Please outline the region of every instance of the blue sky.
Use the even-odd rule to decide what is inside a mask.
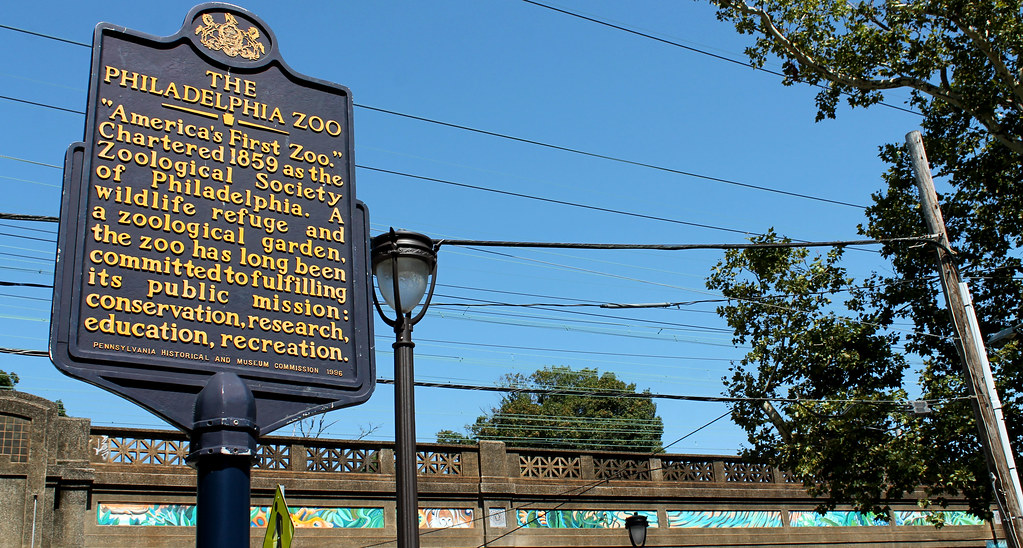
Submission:
[[[859,239],[855,227],[864,220],[861,208],[796,197],[675,173],[671,170],[864,206],[881,184],[877,147],[919,127],[919,116],[891,108],[840,109],[838,119],[816,123],[812,88],[781,86],[779,77],[516,0],[423,2],[361,1],[313,2],[241,2],[274,30],[284,59],[297,72],[346,85],[353,94],[357,197],[368,205],[374,235],[393,225],[437,238],[605,243],[727,243],[769,230],[802,240]],[[652,303],[714,299],[702,284],[720,251],[583,251],[442,247],[435,304],[415,330],[417,380],[492,385],[506,372],[529,372],[546,365],[600,368],[657,394],[720,395],[729,361],[743,356],[711,304],[629,311],[456,306],[476,299],[509,303]],[[0,98],[0,188],[3,213],[58,215],[62,159],[67,145],[83,137],[84,116]],[[90,49],[0,28],[0,95],[75,110],[85,109]],[[701,2],[556,0],[551,5],[739,61],[748,39],[717,20],[711,7]],[[156,35],[175,34],[192,2],[33,2],[6,6],[0,24],[90,44],[94,25],[102,20]],[[18,373],[21,390],[64,401],[69,412],[100,425],[161,426],[163,421],[115,396],[59,373],[47,359],[3,354],[0,369]],[[56,225],[0,220],[0,282],[51,284]],[[0,347],[39,350],[47,348],[50,291],[44,288],[0,286]],[[417,439],[432,442],[436,430],[461,428],[498,401],[498,394],[417,388]],[[368,439],[393,439],[392,387],[380,384],[368,403],[331,414],[329,436],[348,438],[373,429]],[[724,404],[658,400],[667,445],[725,412]],[[738,450],[745,438],[726,418],[672,446],[671,452],[729,454]],[[664,168],[643,167],[389,114],[375,108]],[[377,321],[377,375],[392,378],[391,331]],[[849,251],[848,266],[853,276],[888,268],[875,253]],[[390,174],[382,170],[639,215],[614,213]]]

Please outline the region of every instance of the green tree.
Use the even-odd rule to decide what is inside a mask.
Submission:
[[[786,84],[805,82],[823,87],[817,98],[818,118],[832,117],[842,95],[852,106],[869,106],[882,101],[886,90],[903,89],[910,91],[916,105],[922,107],[939,103],[966,116],[976,126],[1017,154],[1023,153],[1020,117],[1023,106],[1023,83],[1020,79],[1023,20],[1018,2],[981,2],[973,0],[926,0],[907,2],[766,0],[748,4],[743,0],[710,0],[718,9],[718,18],[733,22],[740,33],[755,35],[755,43],[746,50],[754,64],[761,67],[770,56],[782,57]]]
[[[851,282],[838,264],[842,251],[837,249],[824,256],[811,257],[806,248],[764,247],[728,251],[709,276],[707,286],[730,299],[718,312],[734,330],[734,343],[751,346],[743,359],[733,365],[724,380],[730,396],[749,399],[733,404],[733,420],[747,431],[752,447],[744,456],[783,468],[804,484],[812,495],[823,497],[822,509],[834,508],[839,503],[850,502],[863,511],[886,513],[888,501],[899,499],[918,485],[917,465],[923,446],[915,436],[907,434],[910,418],[893,400],[904,400],[903,379],[907,366],[905,359],[892,350],[896,337],[882,331],[874,316],[865,311],[856,293],[843,303],[835,303],[827,296],[845,288]],[[779,241],[772,230],[765,235],[753,239],[753,243],[773,243]]]
[[[451,430],[442,430],[437,432],[436,437],[437,443],[444,443],[466,445],[471,445],[477,443],[474,439],[462,433]]]
[[[0,370],[0,390],[7,389],[14,389],[19,381],[19,377],[15,373],[11,372],[10,373]]]
[[[755,43],[747,50],[753,63],[761,65],[772,55],[784,60],[785,85],[804,82],[823,87],[817,97],[818,119],[833,117],[842,96],[853,106],[870,106],[883,100],[885,92],[897,89],[908,90],[911,104],[921,112],[923,136],[932,170],[951,190],[940,198],[961,274],[970,284],[982,331],[988,334],[1020,321],[1023,301],[1019,248],[1023,240],[1023,221],[1016,206],[1023,197],[1021,163],[1023,136],[1020,113],[1023,103],[1023,19],[1018,2],[937,1],[901,2],[844,2],[772,1],[747,4],[737,0],[713,0],[721,19],[732,21],[740,32],[754,35]],[[891,262],[892,275],[875,274],[859,301],[881,325],[890,326],[897,320],[910,320],[915,327],[902,336],[907,351],[924,357],[926,363],[919,380],[925,398],[946,399],[966,396],[958,358],[951,342],[951,325],[934,276],[933,250],[885,245],[881,254]],[[985,515],[990,504],[990,488],[971,409],[966,401],[952,401],[926,419],[907,426],[904,436],[914,436],[941,450],[920,452],[912,470],[887,470],[889,479],[903,474],[931,486],[931,495],[940,503],[943,495],[966,494],[975,513]],[[891,166],[884,176],[886,187],[875,194],[861,232],[877,239],[925,234],[909,162],[901,141],[881,148],[881,157]],[[1021,447],[1020,395],[1023,378],[1023,351],[1015,342],[991,354],[1012,445]],[[858,432],[848,432],[850,446],[858,442]]]
[[[467,427],[470,439],[503,441],[511,445],[565,449],[605,449],[633,451],[660,451],[664,424],[656,412],[656,405],[649,396],[636,396],[636,385],[623,382],[612,373],[588,368],[574,370],[568,367],[545,367],[529,375],[507,374],[502,383],[509,388],[522,390],[504,395],[499,404]]]

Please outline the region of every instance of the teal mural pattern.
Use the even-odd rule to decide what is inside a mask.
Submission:
[[[97,506],[97,526],[195,526],[195,505],[163,504],[134,504],[102,503]],[[384,528],[384,515],[383,508],[342,508],[288,507],[295,527],[344,528]],[[252,527],[261,528],[266,527],[269,507],[250,507],[250,523]]]
[[[178,504],[99,503],[97,507],[97,526],[195,526],[195,505]],[[519,509],[515,511],[518,527],[530,528],[623,528],[626,518],[635,513],[630,511],[587,510],[551,510]],[[783,527],[781,511],[697,511],[666,511],[668,528],[770,528]],[[291,507],[292,520],[297,528],[385,528],[383,508],[347,508]],[[889,525],[872,514],[849,511],[832,511],[822,515],[812,511],[789,511],[790,527],[825,527],[884,526]],[[932,526],[937,519],[947,526],[969,526],[986,525],[984,521],[964,511],[895,511],[892,525],[905,526]],[[471,508],[439,509],[424,508],[419,510],[419,528],[474,528],[476,512]],[[269,507],[252,507],[250,511],[251,527],[262,528],[266,526]],[[658,527],[658,517],[655,511],[640,511],[652,527]]]
[[[860,526],[884,526],[889,524],[872,513],[864,513],[852,511],[830,511],[822,515],[814,511],[789,511],[791,527],[837,527]]]
[[[964,525],[986,525],[985,521],[964,511],[896,511],[894,514],[894,524],[911,526],[920,525],[932,526],[937,522],[942,522],[945,526]]]
[[[768,527],[782,527],[783,523],[780,511],[667,511],[668,528],[745,528]]]
[[[384,528],[383,508],[335,508],[289,507],[289,511],[293,523],[296,528]],[[270,511],[270,507],[251,507],[250,512],[251,527],[263,528],[267,527],[267,517]]]
[[[163,504],[112,504],[102,503],[97,505],[97,525],[105,526],[194,526],[196,517],[195,505]]]
[[[517,526],[527,528],[624,528],[625,519],[636,513],[647,518],[650,527],[658,527],[658,519],[656,511],[641,511],[637,512],[629,511],[587,510],[549,510],[517,509],[516,514]]]

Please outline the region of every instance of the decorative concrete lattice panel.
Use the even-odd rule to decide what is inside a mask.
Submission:
[[[664,481],[703,482],[715,482],[713,461],[699,460],[671,459],[662,459],[662,473]]]
[[[594,464],[594,471],[597,479],[618,480],[650,480],[649,459],[603,458],[595,457],[593,460]]]
[[[752,483],[771,483],[773,480],[771,469],[768,465],[739,462],[724,462],[725,482]]]
[[[455,453],[432,451],[417,452],[418,473],[422,475],[462,475],[461,460],[461,453],[455,452]]]
[[[189,451],[189,443],[184,440],[170,440],[146,438],[122,437],[110,437],[104,435],[90,437],[90,450],[93,460],[110,463],[125,464],[167,465],[180,466],[186,465],[185,458]]]
[[[290,445],[272,444],[265,445],[261,444],[257,448],[256,458],[253,464],[253,469],[276,470],[288,470],[291,461]]]
[[[379,451],[374,449],[335,447],[308,447],[307,452],[307,467],[308,471],[324,472],[375,473],[379,473]]]
[[[28,462],[30,444],[28,434],[31,421],[22,417],[0,414],[0,456],[8,456],[11,462],[18,463],[24,463]]]
[[[581,477],[581,457],[571,457],[537,454],[520,454],[520,476],[529,478],[569,479]]]

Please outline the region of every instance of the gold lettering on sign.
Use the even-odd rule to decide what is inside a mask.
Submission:
[[[358,277],[348,271],[351,233],[346,225],[351,205],[345,144],[349,133],[345,111],[276,92],[283,79],[276,68],[243,76],[206,68],[171,76],[149,66],[136,66],[119,59],[102,61],[97,70],[99,102],[91,149],[92,169],[86,195],[81,312],[77,327],[93,349],[245,368],[254,373],[344,377],[351,374],[352,335],[350,291]],[[270,45],[256,28],[230,14],[204,13],[195,32],[203,46],[230,56],[258,60]]]

